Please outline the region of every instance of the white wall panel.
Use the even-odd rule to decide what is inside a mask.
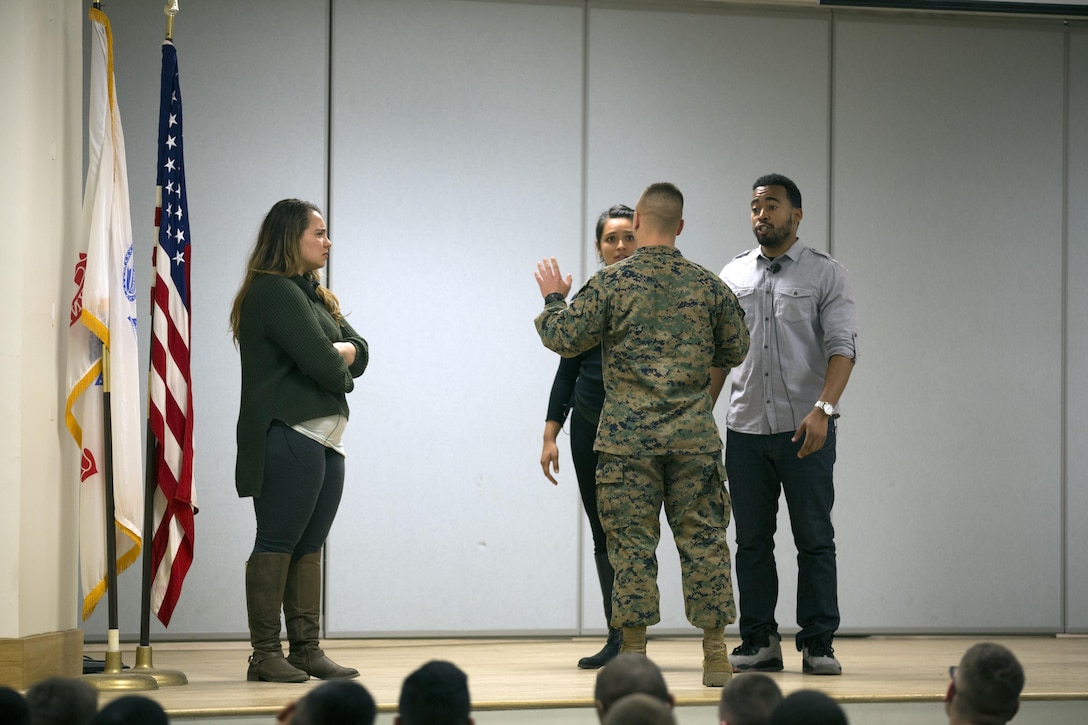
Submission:
[[[843,417],[836,507],[844,631],[1056,631],[1061,620],[1061,456],[1062,110],[1063,40],[1060,22],[1013,26],[1000,22],[851,17],[838,20],[835,31],[832,229],[837,256],[853,271],[860,315],[860,359],[848,392],[849,412]]]
[[[755,244],[750,228],[748,208],[753,180],[772,170],[790,175],[803,187],[806,213],[802,234],[811,245],[826,249],[827,202],[829,29],[827,16],[713,10],[669,12],[651,9],[618,9],[605,6],[590,12],[588,54],[588,158],[586,192],[589,214],[596,214],[617,201],[633,206],[644,187],[658,181],[674,181],[685,195],[685,226],[676,244],[685,256],[718,273],[729,259]],[[662,622],[654,632],[691,632],[684,614],[678,557],[667,525],[662,517],[662,543],[659,548]],[[783,515],[778,540],[782,588],[778,615],[785,631],[794,620],[796,570],[787,517]],[[583,584],[585,620],[591,627],[602,619],[587,524]],[[773,64],[763,59],[768,34],[774,34],[776,48]],[[726,400],[718,406],[718,422],[724,436]],[[735,551],[733,528],[729,529],[730,550]]]
[[[1067,293],[1066,320],[1067,355],[1066,362],[1066,504],[1065,532],[1066,586],[1065,598],[1067,631],[1088,633],[1088,435],[1088,284],[1088,206],[1083,202],[1088,196],[1088,31],[1088,26],[1081,24],[1078,32],[1070,33],[1068,130],[1067,257],[1065,276]]]
[[[563,487],[552,488],[538,466],[547,394],[559,358],[542,347],[532,323],[543,305],[533,277],[536,261],[546,255],[572,260],[584,236],[581,214],[583,12],[580,7],[436,0],[386,1],[334,4],[332,180],[333,287],[371,347],[371,365],[350,398],[353,412],[347,435],[348,477],[343,505],[330,540],[329,631],[341,633],[573,632],[577,627],[578,497],[569,460]]]

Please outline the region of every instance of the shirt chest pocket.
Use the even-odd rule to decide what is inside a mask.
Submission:
[[[734,289],[734,293],[745,315],[745,320],[751,320],[758,315],[758,311],[757,306],[759,289],[752,287]]]
[[[775,290],[773,295],[774,301],[774,314],[776,319],[785,322],[807,322],[817,317],[817,301],[813,289],[783,287]]]

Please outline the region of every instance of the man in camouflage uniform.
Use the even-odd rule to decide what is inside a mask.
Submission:
[[[635,232],[640,246],[633,256],[597,272],[567,305],[563,301],[571,286],[571,276],[562,277],[554,258],[538,264],[537,281],[547,306],[534,322],[545,346],[563,356],[573,356],[601,343],[606,395],[594,448],[598,452],[597,485],[598,510],[607,536],[609,558],[616,571],[611,626],[623,629],[623,652],[645,652],[645,628],[660,621],[656,550],[660,536],[660,511],[663,504],[680,554],[687,619],[704,631],[704,685],[721,687],[733,674],[725,650],[723,628],[736,618],[726,534],[729,512],[721,455],[722,441],[711,411],[710,368],[731,368],[742,361],[750,344],[741,309],[731,290],[713,273],[683,258],[674,243],[683,226],[683,196],[673,184],[661,183],[648,186],[636,205]]]

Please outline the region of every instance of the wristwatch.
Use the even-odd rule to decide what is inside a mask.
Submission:
[[[820,409],[827,415],[832,418],[839,418],[839,413],[835,406],[829,402],[823,401],[817,401],[814,406],[815,407]]]
[[[563,301],[566,297],[561,293],[557,292],[553,292],[546,295],[544,299],[545,304],[549,304],[554,302]]]

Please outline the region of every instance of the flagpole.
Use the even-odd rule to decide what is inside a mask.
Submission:
[[[121,691],[142,691],[159,689],[155,679],[144,674],[123,671],[122,655],[120,650],[117,597],[115,506],[113,478],[113,447],[111,389],[111,363],[109,349],[104,346],[102,354],[103,400],[104,477],[105,500],[108,619],[108,641],[103,672],[85,675],[83,679],[99,690]]]
[[[150,675],[160,687],[188,685],[187,675],[178,670],[156,668],[153,664],[153,652],[150,643],[151,585],[152,579],[152,551],[154,544],[154,524],[153,513],[155,496],[158,489],[155,472],[155,439],[149,415],[146,425],[146,439],[145,492],[143,528],[146,543],[142,555],[141,619],[140,642],[136,651],[136,660],[133,671],[145,675]]]
[[[137,649],[135,671],[152,676],[159,686],[175,686],[189,684],[186,676],[182,671],[156,668],[153,664],[153,652],[150,643],[151,587],[152,579],[152,551],[154,543],[154,501],[158,489],[155,466],[155,438],[151,423],[151,397],[149,380],[148,399],[148,418],[146,424],[146,442],[144,524],[145,537],[150,536],[152,544],[144,548],[142,562],[141,621],[140,643]],[[178,0],[170,0],[163,10],[166,17],[165,40],[172,43],[174,17],[178,12]],[[154,279],[152,285],[152,296],[154,296]]]
[[[136,347],[136,335],[130,336],[126,318],[135,319],[135,309],[128,313],[130,299],[116,275],[122,268],[119,242],[131,246],[127,182],[119,114],[114,102],[113,47],[109,22],[96,1],[88,13],[94,27],[94,50],[91,55],[91,93],[88,148],[96,160],[89,166],[83,212],[88,247],[76,267],[77,290],[72,312],[78,311],[79,325],[88,327],[83,350],[75,360],[79,378],[66,417],[75,400],[87,391],[87,384],[100,389],[93,392],[100,421],[86,421],[102,430],[93,445],[101,458],[101,490],[93,453],[84,447],[88,474],[81,470],[81,483],[93,487],[80,493],[81,533],[81,578],[84,589],[84,617],[85,621],[101,597],[100,588],[105,586],[108,597],[108,643],[102,672],[84,675],[85,682],[100,690],[154,690],[159,686],[151,676],[123,671],[117,610],[118,536],[124,536],[134,544],[122,552],[126,567],[143,541],[130,511],[135,493],[130,469],[138,456],[138,448],[131,447],[131,387],[136,380],[130,358]],[[93,256],[92,310],[83,307],[84,279],[81,265],[91,266]],[[91,534],[83,529],[83,514],[104,518],[104,530]],[[69,425],[78,445],[83,446],[83,431],[73,418]],[[113,391],[116,384],[119,397],[118,424],[114,425]],[[98,561],[104,544],[105,561]],[[69,357],[69,373],[73,368],[73,357]],[[114,371],[115,353],[118,370]]]
[[[178,0],[170,0],[164,8],[164,13],[166,17],[165,40],[169,41],[173,41],[173,28],[174,18],[178,11]]]

